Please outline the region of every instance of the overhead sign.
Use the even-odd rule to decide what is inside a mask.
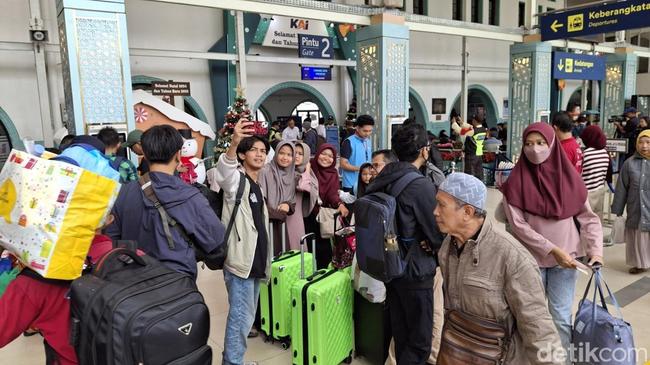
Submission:
[[[167,81],[165,82],[152,82],[152,95],[159,96],[161,95],[166,96],[190,96],[190,82],[179,82]]]
[[[302,66],[301,69],[301,80],[324,81],[330,81],[332,75],[330,67],[322,67]]]
[[[558,79],[592,80],[603,80],[605,76],[605,58],[598,56],[577,54],[562,52],[554,52],[553,61],[553,78]]]
[[[299,43],[298,34],[322,36],[328,37],[328,34],[325,22],[321,21],[299,18],[294,18],[278,16],[274,15],[270,22],[267,32],[262,43],[263,46],[290,48],[298,48]]]
[[[298,35],[299,42],[298,49],[300,58],[333,59],[333,50],[331,37],[325,36],[318,36],[303,34]]]
[[[541,32],[543,41],[595,34],[611,32],[622,30],[647,27],[650,26],[650,2],[647,0],[628,0],[609,4],[583,8],[545,15],[541,17]]]
[[[608,152],[621,153],[627,153],[628,147],[627,149],[628,140],[626,139],[607,139],[606,142],[606,149]]]

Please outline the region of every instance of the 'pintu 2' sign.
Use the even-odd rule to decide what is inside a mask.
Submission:
[[[299,58],[333,59],[332,45],[332,41],[330,37],[304,34],[298,34],[298,42]]]

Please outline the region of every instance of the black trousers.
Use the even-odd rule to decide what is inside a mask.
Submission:
[[[395,344],[395,353],[397,365],[424,365],[430,356],[432,339],[433,313],[433,288],[414,289],[406,288],[398,283],[388,283],[387,288],[387,298],[390,314],[392,334]]]
[[[483,165],[483,161],[482,156],[470,155],[466,155],[464,162],[464,173],[472,175],[482,181],[484,177]]]

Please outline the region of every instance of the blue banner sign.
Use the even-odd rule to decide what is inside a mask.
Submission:
[[[622,30],[646,27],[650,26],[650,2],[646,0],[628,0],[601,5],[560,12],[542,16],[540,26],[543,41],[568,38],[587,35],[611,32]]]
[[[553,61],[553,78],[558,79],[592,80],[603,80],[605,76],[605,58],[598,56],[577,54],[562,52],[554,52]]]
[[[333,50],[331,37],[314,35],[298,34],[298,42],[299,58],[333,59]]]
[[[330,81],[332,76],[331,67],[323,67],[301,66],[301,80],[324,81]]]

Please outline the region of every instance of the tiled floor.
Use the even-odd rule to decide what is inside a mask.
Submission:
[[[218,272],[211,272],[206,270],[200,273],[198,283],[205,297],[211,313],[211,330],[210,343],[213,348],[215,365],[221,364],[221,352],[223,348],[223,337],[228,306],[226,293],[222,274]],[[33,365],[40,365],[44,364],[42,341],[37,335],[29,338],[21,337],[5,348],[0,350],[0,364]],[[650,295],[644,292],[640,298],[624,307],[622,311],[625,319],[632,324],[637,347],[650,350]],[[625,264],[625,248],[623,244],[611,247],[605,248],[605,254],[606,266],[603,273],[611,289],[615,292],[643,278],[639,275],[634,276],[627,273],[628,268]],[[246,356],[246,361],[256,361],[263,365],[291,365],[291,358],[290,351],[281,349],[280,345],[264,343],[260,337],[249,341],[249,347]],[[488,207],[493,211],[500,200],[499,192],[491,190],[489,196]],[[585,287],[588,277],[580,274],[576,296],[575,307]],[[363,359],[355,359],[352,364],[365,364]],[[639,364],[645,364],[650,358],[639,359]],[[627,291],[634,291],[637,285]],[[643,284],[637,286],[643,289]]]

